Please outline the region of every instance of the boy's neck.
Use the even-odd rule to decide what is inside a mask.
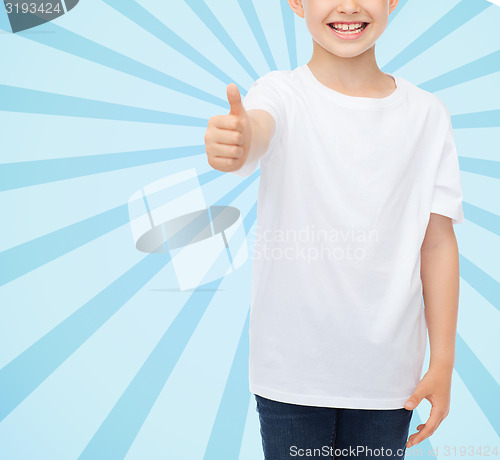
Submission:
[[[374,46],[360,55],[353,57],[343,57],[334,55],[328,52],[313,40],[313,55],[307,65],[316,78],[324,85],[336,91],[350,96],[383,98],[388,96],[394,92],[396,88],[393,78],[380,70],[375,59]]]

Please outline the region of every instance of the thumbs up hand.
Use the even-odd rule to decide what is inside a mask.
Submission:
[[[209,164],[215,169],[220,171],[227,172],[236,171],[242,167],[249,153],[252,133],[250,119],[242,103],[240,94],[236,84],[232,83],[227,86],[227,98],[230,105],[230,111],[228,115],[220,115],[210,118],[205,136],[205,146]]]

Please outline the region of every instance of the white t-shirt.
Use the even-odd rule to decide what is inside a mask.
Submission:
[[[316,406],[367,409],[401,409],[420,381],[427,340],[420,274],[420,251],[431,212],[451,217],[454,224],[464,222],[459,164],[452,131],[450,113],[440,98],[393,74],[398,89],[385,98],[354,97],[337,92],[319,82],[306,64],[289,71],[272,71],[256,81],[242,101],[245,109],[264,109],[276,120],[276,129],[267,151],[261,158],[253,268],[249,337],[249,388],[252,393],[283,402]],[[256,170],[259,160],[243,166],[236,174],[245,178]]]

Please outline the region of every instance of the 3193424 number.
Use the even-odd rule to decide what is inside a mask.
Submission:
[[[5,6],[8,14],[17,14],[22,13],[29,14],[27,13],[34,14],[40,13],[43,14],[58,14],[62,13],[61,4],[58,2],[45,2],[40,3],[28,2],[10,2],[5,4]]]

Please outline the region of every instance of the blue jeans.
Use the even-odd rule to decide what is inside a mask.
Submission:
[[[357,409],[335,408],[299,405],[279,402],[255,394],[260,423],[260,430],[265,460],[304,459],[323,459],[334,460],[348,458],[385,460],[390,459],[404,459],[410,424],[413,411],[404,408],[387,410]]]

